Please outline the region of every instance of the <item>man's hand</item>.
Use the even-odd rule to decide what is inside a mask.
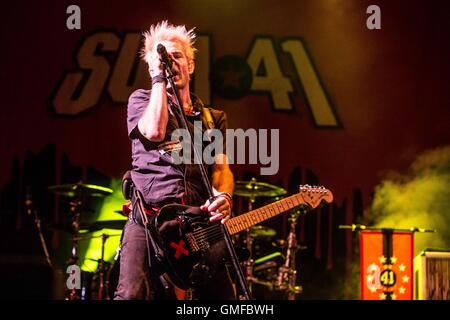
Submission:
[[[149,67],[149,71],[150,75],[152,78],[162,73],[164,69],[162,64],[159,58],[159,53],[158,55],[156,48],[156,44],[155,47],[151,52],[147,53],[146,59]]]
[[[149,65],[149,71],[151,78],[153,78],[158,75],[163,74],[163,70],[162,65],[159,59],[160,58],[152,58],[152,59]]]
[[[204,211],[208,211],[211,215],[210,221],[212,222],[221,219],[221,223],[225,223],[231,216],[231,203],[225,195],[218,195],[212,203],[208,200],[199,208]]]

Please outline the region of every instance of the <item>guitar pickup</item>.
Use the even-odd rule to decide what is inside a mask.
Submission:
[[[187,238],[190,247],[193,252],[197,252],[200,251],[200,248],[193,234],[191,233],[187,233],[186,236],[186,240]]]

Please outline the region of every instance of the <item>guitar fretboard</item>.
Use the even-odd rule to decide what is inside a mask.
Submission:
[[[227,229],[231,235],[240,232],[253,226],[261,222],[269,219],[275,216],[300,205],[305,203],[299,194],[294,195],[265,206],[261,208],[256,209],[231,219],[226,222]]]

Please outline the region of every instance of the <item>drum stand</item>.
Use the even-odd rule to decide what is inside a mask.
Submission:
[[[254,261],[253,256],[253,240],[251,234],[250,229],[247,229],[245,239],[246,247],[249,253],[249,257],[244,263],[244,268],[246,276],[247,281],[249,285],[249,289],[251,290],[252,284],[256,282],[256,278],[253,275],[253,265]],[[248,211],[251,211],[255,200],[254,196],[253,198],[249,198],[248,209]]]
[[[297,220],[299,216],[303,213],[300,209],[296,209],[291,212],[289,220],[290,224],[290,232],[288,236],[288,244],[285,262],[283,266],[279,267],[278,274],[277,278],[274,285],[274,289],[278,291],[285,291],[287,294],[287,300],[295,300],[297,294],[302,293],[302,287],[296,285],[297,280],[296,259],[296,253],[299,248],[296,237],[296,230]]]
[[[104,259],[105,245],[108,238],[114,236],[120,236],[118,235],[110,235],[102,233],[101,235],[97,236],[88,236],[74,237],[75,241],[85,240],[89,240],[97,238],[102,238],[101,254],[101,258],[93,261],[98,261],[98,266],[95,274],[98,278],[98,287],[95,287],[96,291],[96,296],[95,300],[105,300],[103,299],[109,300],[110,298],[108,294],[105,295],[105,290],[108,291],[108,283],[106,274],[108,270],[107,266],[108,264]],[[88,260],[92,260],[94,259],[90,259]]]
[[[34,208],[32,196],[30,191],[30,187],[27,187],[27,191],[25,204],[26,208],[27,214],[34,219],[34,223],[41,243],[42,248],[44,252],[46,260],[50,268],[54,268],[53,267],[46,242],[42,231],[42,222],[35,208]]]
[[[70,210],[72,217],[72,244],[71,255],[66,264],[70,266],[73,265],[78,265],[78,240],[80,240],[78,236],[80,215],[80,210],[82,203],[81,201],[75,199],[70,202]],[[76,288],[74,287],[69,291],[67,299],[70,300],[76,300],[80,298],[77,294]]]
[[[105,287],[105,264],[104,257],[105,245],[106,241],[109,237],[110,236],[106,234],[102,234],[101,237],[102,241],[101,258],[98,267],[99,281],[99,285],[97,297],[98,300],[102,300],[104,298],[103,295]]]

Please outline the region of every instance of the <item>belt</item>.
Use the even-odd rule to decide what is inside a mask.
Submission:
[[[147,217],[149,219],[156,216],[159,212],[160,208],[152,206],[153,207],[147,207],[142,197],[137,193],[139,193],[138,189],[133,191],[131,201],[127,204],[128,208],[129,216],[128,214],[129,219],[142,226],[144,226],[142,219],[141,211],[143,207],[144,213]]]

